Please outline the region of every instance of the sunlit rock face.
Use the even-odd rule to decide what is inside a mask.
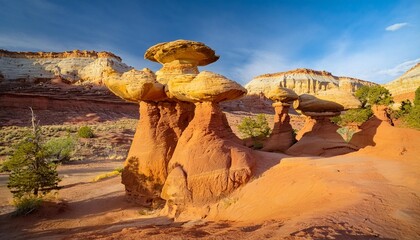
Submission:
[[[257,95],[263,92],[267,92],[273,87],[277,86],[290,89],[299,94],[307,94],[316,95],[320,92],[332,89],[340,89],[340,90],[353,93],[359,88],[365,85],[369,86],[377,84],[358,79],[345,77],[337,77],[326,71],[319,71],[301,68],[289,71],[270,74],[266,74],[258,76],[245,85],[249,95]]]
[[[291,146],[286,152],[287,153],[293,155],[329,156],[339,155],[357,151],[359,148],[347,142],[337,131],[340,127],[331,122],[330,118],[341,114],[344,109],[349,109],[349,107],[333,101],[322,99],[316,97],[308,94],[303,94],[293,104],[294,108],[307,116],[305,124],[302,129],[298,132],[297,136],[298,142]],[[347,100],[342,102],[347,103]]]
[[[83,51],[77,50],[66,52],[12,52],[4,50],[0,50],[0,74],[4,80],[13,81],[17,80],[30,82],[47,81],[52,79],[59,78],[65,82],[71,84],[92,84],[101,85],[103,77],[106,76],[105,69],[111,68],[120,73],[130,70],[132,67],[128,66],[122,62],[120,57],[108,52]]]
[[[140,102],[140,118],[122,175],[122,181],[126,188],[127,195],[144,204],[150,203],[159,198],[166,200],[166,209],[171,213],[187,204],[204,204],[218,199],[244,184],[250,179],[255,162],[251,153],[233,133],[224,115],[219,106],[219,102],[236,99],[246,94],[245,88],[221,75],[207,71],[199,72],[197,67],[212,63],[218,59],[214,51],[202,43],[184,40],[157,44],[146,51],[145,58],[164,64],[156,74],[147,69],[133,70],[121,73],[111,69],[106,70],[105,84],[115,94],[128,101]]]
[[[273,101],[274,101],[273,105],[275,112],[274,122],[274,126],[272,131],[268,139],[264,142],[262,150],[267,151],[276,151],[281,152],[287,149],[295,143],[296,139],[295,140],[293,129],[290,123],[289,109],[293,101],[297,100],[298,96],[293,90],[277,86],[278,87],[274,87],[264,94],[266,96]]]
[[[420,63],[419,63],[413,67],[401,76],[394,80],[386,84],[384,84],[384,87],[388,89],[393,96],[394,97],[394,101],[399,102],[403,101],[407,99],[411,100],[411,102],[414,98],[415,94],[414,94],[417,88],[420,87]]]

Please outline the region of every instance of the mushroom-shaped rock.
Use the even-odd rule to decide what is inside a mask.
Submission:
[[[199,72],[197,66],[203,66],[209,64],[218,60],[218,57],[213,50],[204,44],[199,42],[184,40],[177,40],[177,41],[161,43],[151,47],[145,52],[145,58],[163,64],[163,66],[160,70],[156,72],[158,82],[165,84],[170,80],[179,75],[185,76],[186,74],[191,75],[197,75]]]
[[[266,97],[276,102],[278,102],[287,103],[292,102],[298,99],[298,95],[291,89],[278,86],[275,86],[277,87],[271,89],[265,93],[264,94]]]
[[[332,101],[320,99],[312,95],[306,94],[302,94],[301,96],[300,94],[298,101],[295,101],[293,105],[294,109],[302,111],[305,115],[316,116],[330,116],[339,115],[341,111],[345,110],[344,109],[344,106],[338,103]]]
[[[104,76],[105,76],[103,80],[106,86],[116,95],[128,101],[136,102],[143,101],[158,101],[163,100],[167,98],[164,90],[164,86],[156,81],[156,77],[154,73],[150,70],[146,68],[140,71],[133,69],[122,74],[117,72],[111,68],[106,70]]]
[[[218,102],[240,98],[246,93],[246,89],[234,81],[228,79],[221,75],[207,71],[203,71],[196,75],[182,75],[172,78],[167,84],[167,93],[169,97],[178,99],[182,101],[193,102]]]
[[[181,60],[193,63],[199,66],[204,66],[214,62],[218,60],[219,58],[211,48],[200,42],[191,41],[187,40],[175,40],[177,41],[166,42],[157,44],[149,48],[146,52],[144,57],[146,59],[164,64],[169,63],[175,60]]]
[[[321,91],[317,93],[316,97],[323,100],[335,102],[343,106],[344,110],[358,108],[361,106],[361,102],[350,92],[337,89],[329,89],[331,90]]]
[[[299,141],[289,148],[286,153],[293,155],[304,155],[327,156],[334,156],[352,152],[357,150],[358,148],[347,142],[345,140],[337,131],[340,127],[330,121],[330,117],[340,115],[341,111],[344,110],[344,106],[335,102],[321,99],[311,95],[305,94],[299,96],[299,100],[294,103],[295,109],[300,110],[307,118],[304,127],[299,132],[296,137]]]
[[[294,91],[290,89],[278,86],[274,88],[264,94],[269,98],[274,101],[273,106],[275,110],[274,125],[273,130],[270,135],[268,139],[264,142],[262,150],[267,151],[284,151],[294,144],[296,140],[295,140],[293,129],[290,123],[290,118],[289,114],[288,114],[291,102],[295,101],[299,97]]]

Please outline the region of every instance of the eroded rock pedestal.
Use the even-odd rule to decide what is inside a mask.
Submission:
[[[133,140],[122,175],[122,182],[126,187],[127,194],[137,201],[143,203],[160,197],[160,192],[168,174],[167,169],[167,165],[172,156],[182,131],[186,128],[194,113],[194,105],[189,103],[177,102],[151,102],[142,101],[140,104],[140,117]]]
[[[331,122],[330,118],[341,114],[341,111],[345,109],[346,107],[335,102],[319,99],[313,96],[304,94],[304,95],[299,96],[299,100],[294,103],[295,109],[300,110],[307,118],[304,126],[297,135],[298,142],[289,148],[286,152],[292,155],[332,156],[349,153],[358,150],[358,148],[347,142],[342,137],[337,131],[340,127],[337,125]]]
[[[206,65],[218,59],[213,50],[201,43],[182,40],[158,44],[146,50],[145,58],[164,65],[155,75],[148,69],[140,71],[134,70],[121,74],[110,72],[105,83],[115,94],[127,100],[140,102],[140,118],[137,128],[122,175],[122,181],[129,196],[143,203],[149,202],[160,197],[166,200],[166,210],[173,215],[186,204],[200,205],[219,199],[245,183],[250,179],[255,162],[249,149],[241,145],[241,141],[232,133],[225,116],[219,106],[219,102],[236,99],[246,94],[246,90],[238,84],[220,75],[206,71],[199,73],[197,66]]]
[[[275,110],[274,125],[272,132],[269,137],[264,143],[262,150],[267,151],[277,151],[281,152],[286,150],[296,142],[294,135],[293,129],[290,123],[289,109],[293,101],[294,101],[299,97],[293,90],[285,88],[280,87],[275,87],[263,95],[274,101],[273,106]]]

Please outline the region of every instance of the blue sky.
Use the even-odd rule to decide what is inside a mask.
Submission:
[[[201,68],[219,73],[244,84],[251,80],[256,75],[290,70],[301,67],[331,71],[334,75],[355,77],[380,83],[384,83],[396,78],[420,60],[420,1],[372,0],[308,0],[271,1],[267,0],[253,1],[241,0],[233,1],[223,0],[167,1],[155,0],[133,1],[45,0],[0,0],[1,11],[0,20],[0,48],[17,51],[61,51],[79,49],[110,51],[122,57],[124,62],[139,69],[147,67],[155,71],[159,69],[160,65],[143,59],[144,52],[156,43],[181,39],[200,41],[213,48],[220,57],[219,61]]]

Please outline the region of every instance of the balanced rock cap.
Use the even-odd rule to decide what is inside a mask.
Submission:
[[[295,101],[293,105],[294,108],[303,112],[315,112],[319,113],[324,112],[340,112],[344,110],[344,106],[340,104],[333,101],[331,101],[320,99],[312,95],[307,94],[303,94],[299,96],[298,101]]]
[[[207,71],[203,71],[196,75],[182,75],[175,77],[168,82],[167,87],[167,95],[171,98],[177,98],[178,100],[192,102],[218,102],[240,98],[248,91],[237,83],[221,75]]]
[[[319,93],[315,96],[318,98],[324,100],[336,102],[344,107],[344,110],[351,109],[359,108],[361,106],[361,102],[350,92],[348,91],[344,91],[340,89],[331,89],[329,90],[317,92]]]
[[[277,101],[283,102],[285,103],[292,102],[298,99],[298,96],[293,90],[286,88],[278,86],[277,86],[264,93],[264,94],[266,97],[274,101],[279,102]]]
[[[164,85],[161,84],[156,81],[156,76],[151,70],[146,68],[140,71],[133,69],[127,72],[120,74],[111,68],[107,68],[105,72],[103,81],[108,88],[116,95],[125,100],[134,102],[145,101],[161,101],[167,99],[164,89]]]
[[[171,62],[175,60],[185,60],[191,62],[195,62],[198,66],[202,66],[207,65],[216,61],[219,59],[219,56],[215,55],[215,51],[208,47],[204,43],[186,40],[175,40],[177,41],[166,42],[157,44],[149,48],[145,53],[144,58],[153,61],[158,62],[163,64]]]

